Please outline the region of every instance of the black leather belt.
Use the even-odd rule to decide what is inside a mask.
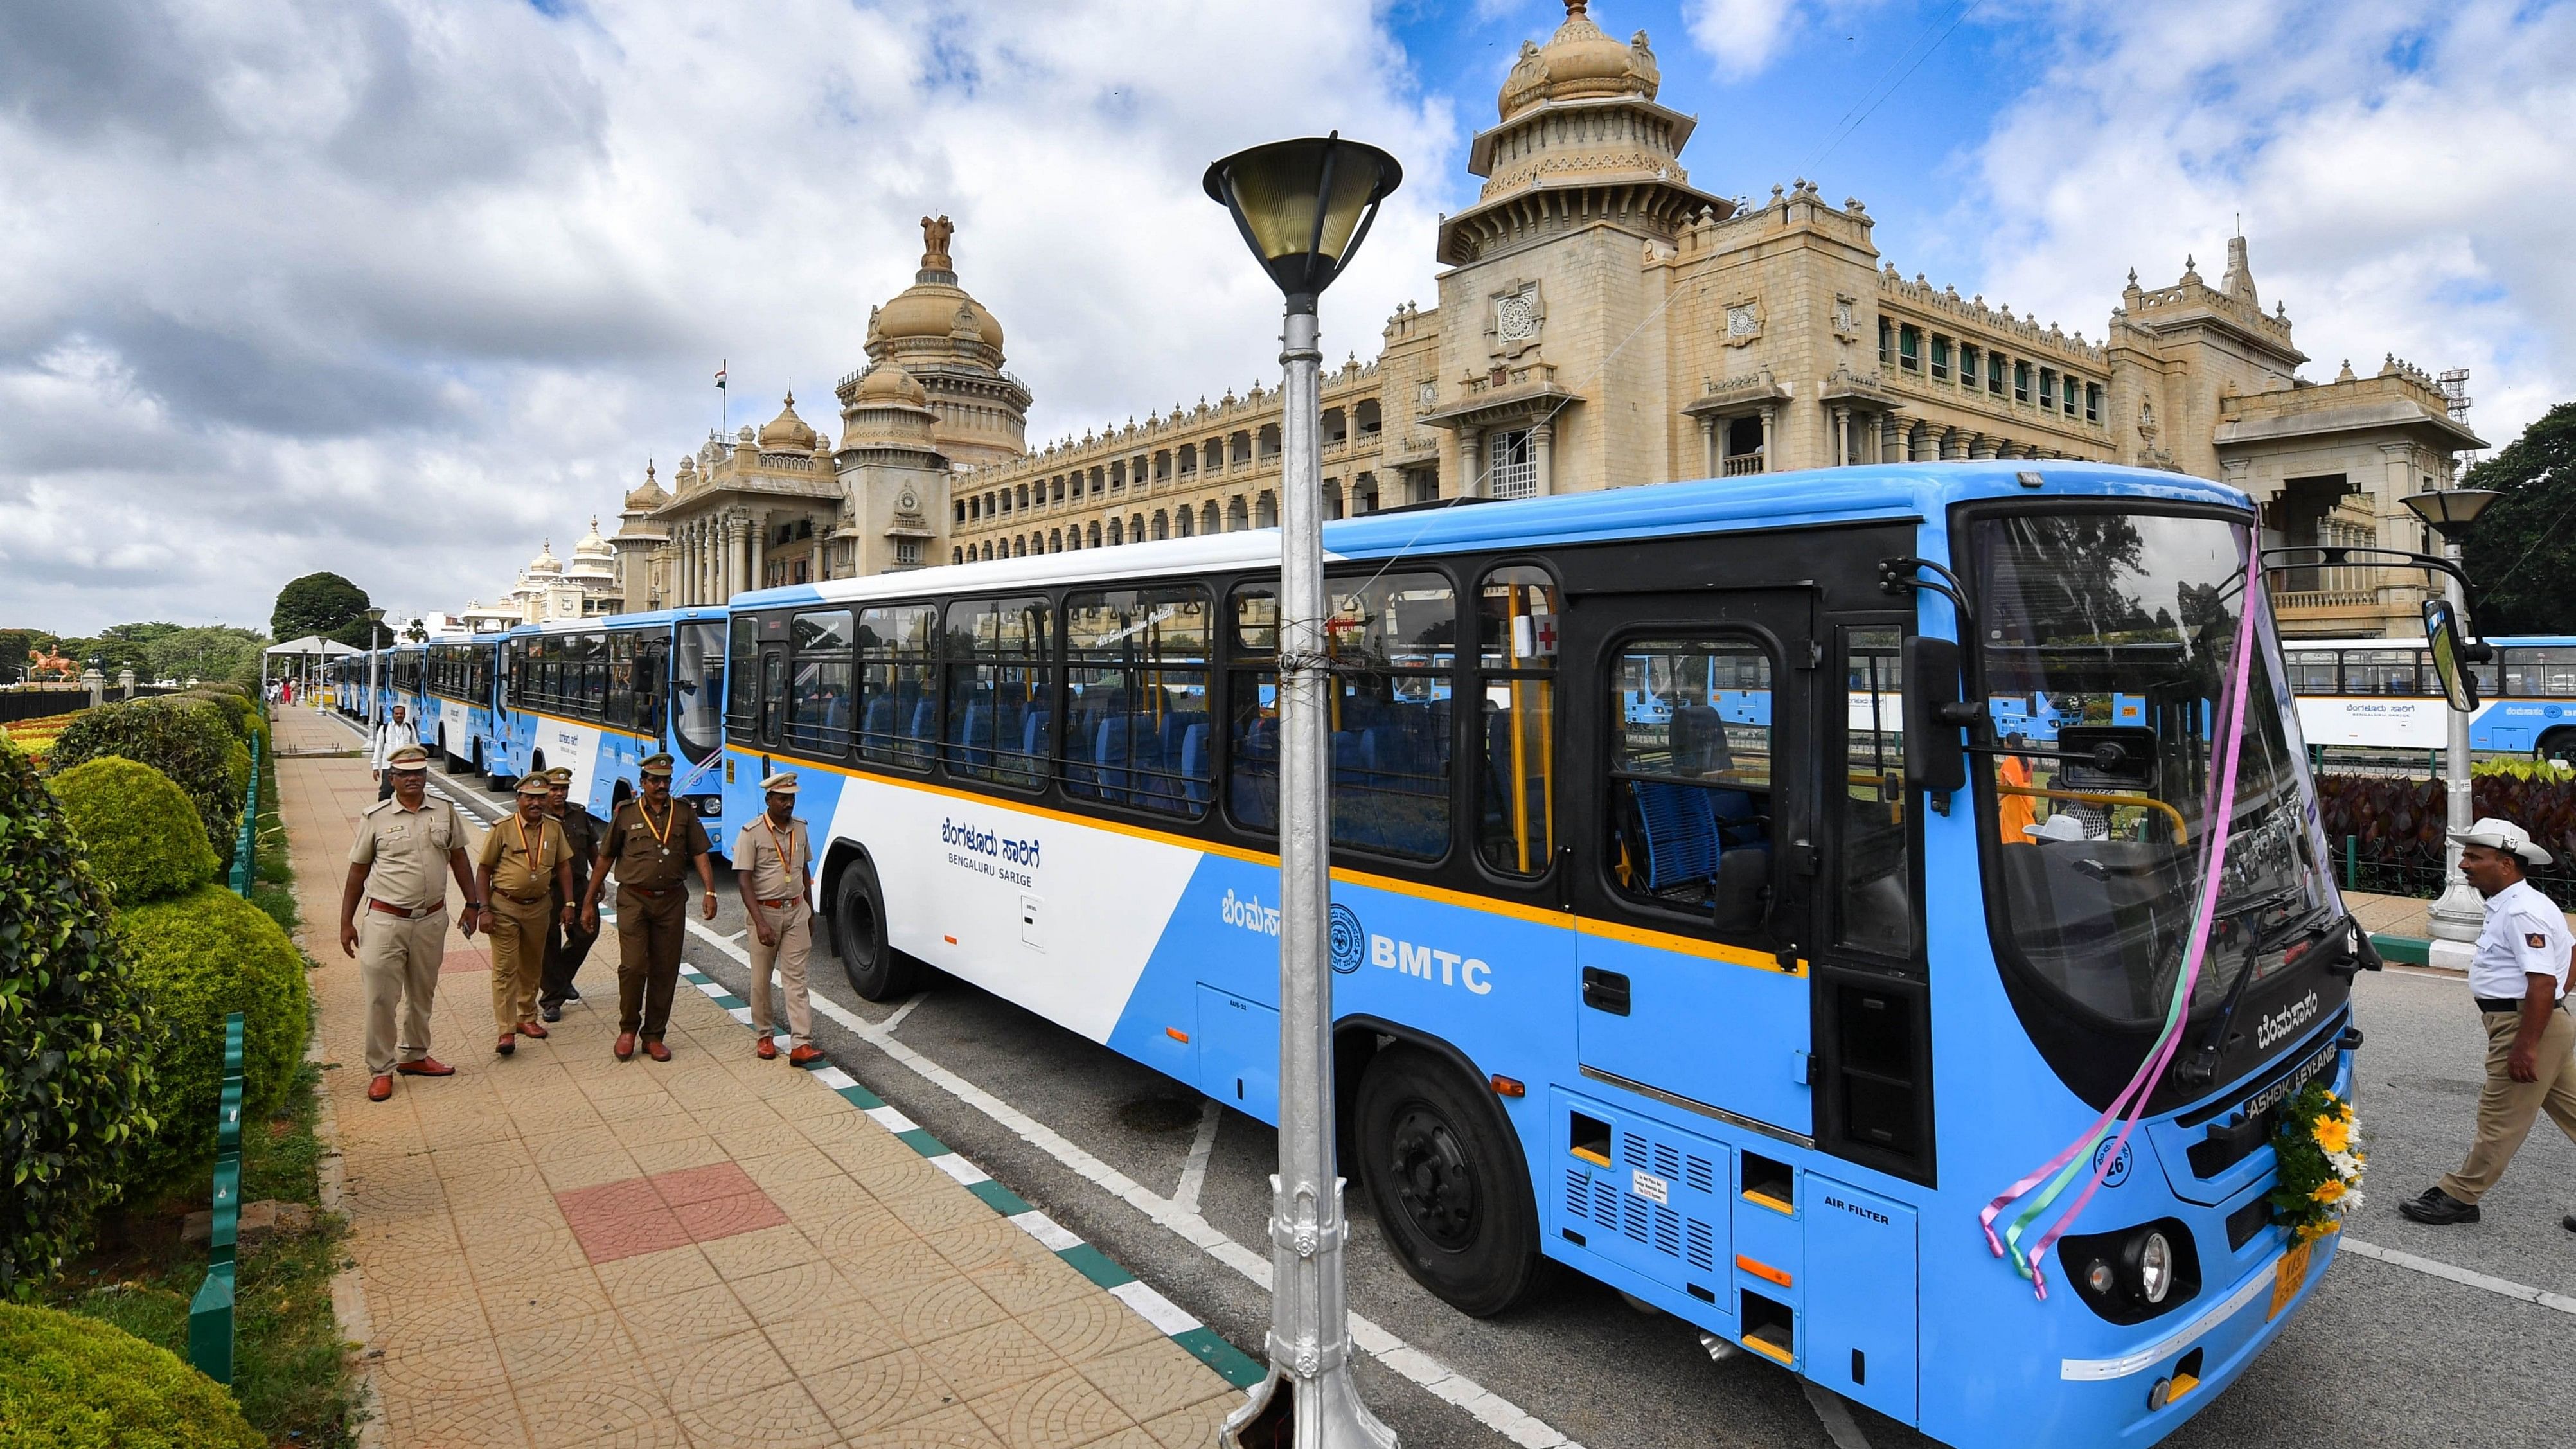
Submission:
[[[445,903],[443,899],[433,904],[416,907],[405,907],[371,897],[369,903],[371,910],[407,919],[417,919],[445,910]]]
[[[677,885],[655,888],[621,884],[620,890],[629,891],[646,898],[658,898],[679,891],[683,887]]]
[[[2482,998],[2475,998],[2477,1007],[2482,1013],[2495,1014],[2520,1014],[2524,1005],[2525,998]],[[2552,1010],[2564,1010],[2564,997],[2552,1003]]]
[[[537,903],[548,899],[549,893],[543,892],[524,896],[496,889],[494,893],[503,898],[518,902],[523,905]]]

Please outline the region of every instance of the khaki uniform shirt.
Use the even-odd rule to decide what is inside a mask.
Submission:
[[[564,815],[552,818],[564,835],[571,859],[574,892],[576,901],[587,887],[594,862],[598,853],[603,826],[599,820],[580,805],[568,802]]]
[[[803,875],[811,857],[804,821],[792,817],[786,827],[772,831],[765,813],[741,828],[731,857],[736,870],[747,873],[752,896],[765,902],[804,896]]]
[[[639,797],[620,806],[612,817],[603,847],[612,864],[616,880],[623,887],[658,891],[682,883],[695,857],[709,852],[710,840],[694,812],[674,798],[667,818],[648,817]]]
[[[562,830],[552,818],[540,814],[536,827],[530,830],[516,814],[495,824],[485,835],[477,863],[493,868],[493,890],[526,905],[553,892],[557,867],[566,860],[569,849]],[[534,845],[535,858],[530,859],[529,846]]]
[[[362,813],[349,857],[350,863],[371,866],[364,883],[367,897],[410,910],[445,901],[444,879],[450,851],[467,845],[467,827],[452,805],[435,797],[426,799],[418,810],[403,810],[398,797],[379,802]]]

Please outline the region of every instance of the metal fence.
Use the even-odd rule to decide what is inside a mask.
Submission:
[[[191,1363],[215,1382],[230,1385],[233,1376],[235,1335],[236,1253],[241,1189],[240,1158],[245,1020],[242,1012],[232,1012],[225,1019],[224,1077],[218,1117],[218,1154],[214,1171],[211,1206],[210,1259],[207,1275],[192,1302],[189,1316],[188,1349]]]

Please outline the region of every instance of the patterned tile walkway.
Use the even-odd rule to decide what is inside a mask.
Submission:
[[[493,1057],[482,945],[451,934],[433,1021],[435,1053],[460,1069],[452,1079],[401,1079],[391,1102],[365,1101],[357,969],[336,947],[338,893],[354,817],[375,799],[359,760],[282,756],[280,788],[316,973],[314,983],[355,1231],[353,1244],[375,1337],[368,1344],[390,1449],[698,1445],[1201,1449],[1256,1366],[1158,1295],[834,1069],[810,1073],[753,1057],[736,1002],[693,971],[673,1010],[670,1064],[613,1059],[614,1008],[573,1006],[550,1039]],[[286,750],[328,750],[351,740],[335,723],[288,709],[277,731]],[[614,996],[614,935],[583,971],[597,1001]]]

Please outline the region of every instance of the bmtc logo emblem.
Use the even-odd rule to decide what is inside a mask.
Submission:
[[[1356,913],[1347,906],[1337,903],[1330,908],[1329,947],[1332,970],[1338,974],[1353,974],[1364,963],[1368,955],[1369,939]]]

